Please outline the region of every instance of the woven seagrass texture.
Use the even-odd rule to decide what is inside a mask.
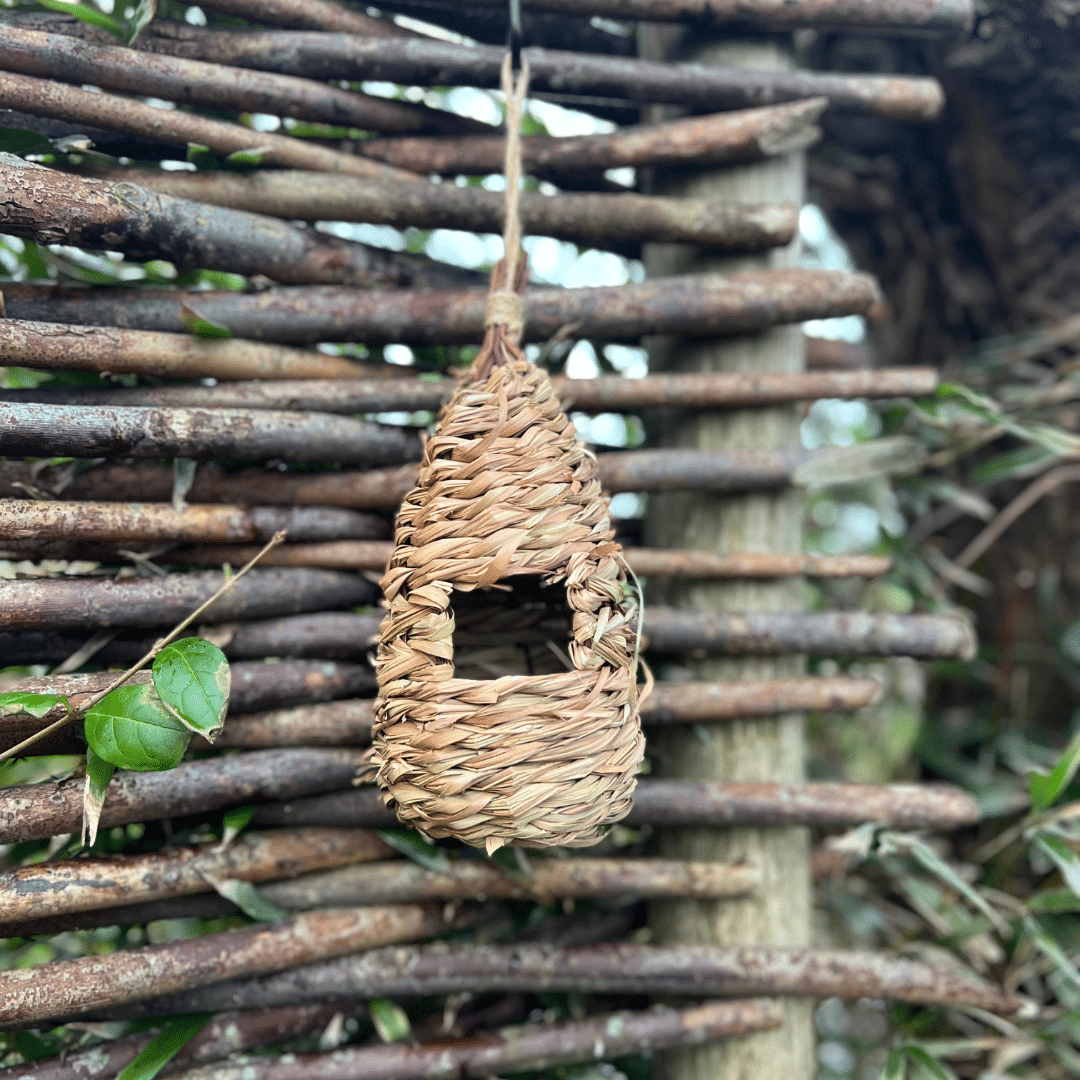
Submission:
[[[396,549],[382,582],[387,604],[376,665],[379,685],[374,735],[378,782],[400,819],[435,837],[453,836],[491,851],[504,844],[586,846],[628,811],[644,745],[637,714],[635,613],[624,608],[624,567],[591,456],[561,409],[548,378],[506,340],[503,326],[492,326],[473,370],[445,407],[436,434],[428,441],[417,485],[404,501],[397,520]]]

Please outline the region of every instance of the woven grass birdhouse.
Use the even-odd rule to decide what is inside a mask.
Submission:
[[[374,741],[378,783],[401,820],[435,837],[454,837],[492,851],[504,844],[587,846],[627,812],[644,747],[637,711],[635,615],[625,607],[623,564],[591,454],[578,439],[545,374],[523,356],[503,324],[491,325],[473,367],[444,408],[436,434],[427,442],[417,484],[404,501],[397,519],[395,551],[382,584],[388,608],[378,649]],[[501,286],[497,267],[492,290]]]

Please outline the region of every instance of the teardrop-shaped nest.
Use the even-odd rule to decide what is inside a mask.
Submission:
[[[460,385],[441,415],[438,431],[427,443],[417,485],[403,502],[397,521],[396,548],[382,583],[389,611],[381,626],[374,736],[378,783],[400,819],[434,837],[454,837],[492,851],[503,844],[587,846],[628,812],[644,745],[638,717],[636,613],[626,600],[624,565],[596,474],[595,459],[577,438],[546,375],[507,342],[501,326],[491,327],[467,383]]]

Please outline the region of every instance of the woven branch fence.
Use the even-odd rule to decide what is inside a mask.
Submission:
[[[806,149],[829,118],[930,125],[944,94],[934,78],[817,73],[748,60],[727,22],[764,34],[842,25],[956,35],[973,20],[966,0],[698,4],[685,0],[527,2],[523,28],[534,97],[619,124],[597,134],[522,140],[524,231],[639,259],[650,277],[632,284],[526,288],[522,341],[556,368],[575,341],[654,346],[654,374],[544,379],[523,362],[513,392],[545,412],[533,428],[553,432],[566,411],[645,416],[646,446],[577,456],[588,493],[551,528],[603,532],[607,494],[653,492],[672,522],[621,520],[602,539],[647,586],[639,639],[627,621],[619,646],[626,664],[638,646],[664,676],[639,707],[651,775],[632,788],[641,746],[623,728],[632,682],[602,723],[588,712],[605,679],[584,694],[581,759],[608,728],[622,755],[615,829],[595,787],[581,787],[573,843],[602,841],[597,849],[546,858],[527,848],[549,838],[531,795],[503,806],[499,834],[525,844],[494,857],[406,832],[373,785],[372,730],[385,761],[373,660],[384,604],[397,604],[392,519],[415,482],[433,413],[447,403],[484,332],[486,276],[416,251],[423,229],[501,231],[504,195],[451,178],[502,172],[503,131],[451,109],[429,87],[497,85],[501,10],[441,2],[387,5],[428,22],[414,23],[328,0],[212,0],[198,9],[163,3],[147,26],[100,19],[22,9],[0,13],[0,196],[0,230],[31,254],[1,285],[0,358],[10,372],[0,405],[0,645],[0,691],[64,695],[77,711],[222,585],[221,565],[243,565],[282,529],[288,536],[193,626],[233,661],[229,716],[217,741],[195,738],[187,760],[167,772],[118,772],[103,797],[101,838],[88,855],[74,843],[84,809],[82,720],[56,728],[66,707],[0,706],[0,753],[51,730],[8,769],[0,796],[0,928],[20,961],[0,973],[0,1026],[37,1031],[43,1052],[0,1071],[0,1077],[109,1080],[151,1048],[154,1035],[122,1026],[133,1018],[215,1013],[165,1067],[193,1079],[491,1076],[654,1054],[657,1077],[740,1076],[810,1080],[813,1060],[805,998],[872,998],[1018,1014],[1027,1006],[1014,992],[914,959],[812,948],[798,901],[829,861],[825,835],[870,825],[907,830],[962,830],[980,821],[976,804],[957,787],[807,783],[795,715],[871,708],[882,686],[860,674],[806,674],[801,657],[970,659],[976,647],[969,625],[954,616],[802,611],[801,579],[876,578],[890,569],[883,557],[804,555],[781,536],[671,542],[681,518],[743,516],[751,505],[798,517],[801,488],[917,470],[921,452],[903,437],[818,453],[800,450],[791,420],[802,401],[927,396],[939,385],[932,368],[869,370],[866,348],[801,336],[801,321],[875,313],[880,297],[868,275],[791,266]],[[522,587],[484,600],[453,594],[456,676],[476,688],[510,674],[562,687],[569,657],[600,643],[621,596],[588,593],[554,605]],[[531,746],[509,703],[490,754],[541,786],[556,769]],[[759,760],[723,776],[686,767],[688,740],[760,739]],[[422,769],[449,770],[456,745],[433,734],[461,703],[450,695],[411,703],[433,738]],[[732,61],[701,63],[648,45],[688,18]],[[514,484],[501,502],[431,495],[446,517],[509,512]],[[459,557],[479,587],[502,577],[495,551]],[[698,436],[716,419],[754,436],[727,448]],[[251,830],[221,839],[222,814],[248,806]],[[776,174],[776,197],[742,198],[739,183]],[[702,348],[741,346],[752,362],[703,362]],[[378,246],[374,225],[406,230],[409,252]],[[89,934],[120,926],[128,948],[91,948]],[[481,846],[494,825],[469,806],[468,840]],[[360,88],[376,78],[416,88],[392,99]],[[415,349],[412,370],[383,362],[386,344]],[[803,854],[786,863],[768,838],[797,836]],[[613,19],[641,19],[634,57]],[[400,521],[419,532],[429,505],[411,501]],[[394,798],[411,824],[406,787],[399,770]],[[184,919],[174,941],[152,929]],[[48,1032],[68,1021],[63,1051]],[[574,447],[572,425],[550,437]]]

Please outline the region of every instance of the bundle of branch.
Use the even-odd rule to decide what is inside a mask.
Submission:
[[[187,458],[201,461],[229,459],[250,461],[276,459],[293,462],[337,461],[343,464],[384,465],[419,459],[421,453],[419,435],[411,429],[376,424],[334,414],[227,409],[162,409],[131,407],[96,407],[25,404],[0,404],[4,451],[9,455],[42,457],[61,455],[83,458]]]
[[[924,77],[822,74],[802,71],[758,70],[689,63],[679,64],[528,48],[521,53],[530,66],[530,92],[607,96],[627,102],[677,105],[704,111],[722,111],[816,97],[828,98],[830,106],[905,121],[930,121],[941,113],[945,98],[938,80]],[[464,85],[485,88],[499,87],[503,48],[455,44],[425,39],[393,40],[304,32],[211,30],[173,23],[155,22],[139,39],[139,49],[314,79],[376,80],[425,85]]]
[[[351,1001],[359,998],[431,996],[458,992],[566,992],[739,997],[765,994],[879,999],[948,1006],[968,1005],[1008,1015],[1030,1010],[1028,1001],[998,988],[928,964],[866,952],[835,950],[792,950],[695,945],[663,946],[610,943],[568,949],[541,945],[426,945],[380,949],[275,975],[156,998],[134,1008],[102,1010],[94,1015],[153,1015],[202,1011],[215,1008],[255,1008],[302,1001],[334,1000]]]
[[[5,583],[5,602],[0,613],[0,627],[6,630],[47,626],[57,629],[82,629],[88,626],[158,626],[178,622],[212,596],[222,584],[222,574],[208,571],[138,579],[63,578],[22,580]],[[374,586],[362,576],[332,571],[297,568],[253,569],[206,611],[206,618],[225,622],[337,607],[348,607],[369,603],[375,594]]]
[[[186,333],[185,308],[237,337],[304,345],[333,341],[359,341],[371,344],[469,344],[482,340],[486,291],[445,291],[417,282],[424,291],[396,290],[374,293],[346,288],[279,288],[252,294],[234,292],[127,289],[69,289],[21,284],[3,286],[8,318]],[[878,299],[877,285],[870,276],[822,270],[780,269],[666,278],[635,285],[528,290],[523,341],[545,342],[560,332],[594,340],[627,341],[651,334],[718,335],[755,332],[775,325],[867,312]]]
[[[413,37],[413,33],[385,19],[378,18],[327,0],[214,0],[205,4],[207,8],[243,18],[248,21],[301,29],[313,29],[342,33],[352,33],[375,37]]]
[[[213,890],[215,881],[267,882],[356,863],[371,863],[392,855],[393,850],[369,830],[334,828],[303,828],[242,835],[227,847],[219,844],[171,847],[152,854],[91,859],[66,860],[0,872],[0,898],[4,925],[95,908],[117,907],[135,902],[186,896]],[[335,900],[320,906],[333,906]]]
[[[29,1026],[76,1017],[91,1010],[113,1007],[159,994],[206,987],[227,980],[278,971],[390,943],[434,937],[453,927],[441,908],[429,905],[394,905],[305,913],[281,922],[210,934],[184,941],[124,950],[0,973],[0,1022],[4,1027]]]
[[[382,98],[312,80],[227,67],[218,64],[143,53],[134,64],[131,50],[114,45],[82,43],[68,33],[91,38],[93,32],[73,17],[19,12],[0,16],[0,62],[6,71],[82,85],[88,84],[126,93],[164,98],[176,103],[226,110],[267,113],[296,119],[384,132],[413,132],[426,130],[447,134],[489,131],[491,126],[442,110]],[[271,153],[282,145],[273,139],[263,142],[263,132],[248,131],[248,147]],[[420,180],[420,176],[392,167],[380,174],[398,180]],[[304,144],[289,138],[294,159]],[[360,175],[380,175],[360,165],[355,167]],[[100,40],[115,41],[106,33],[101,33]]]
[[[705,782],[648,779],[639,782],[627,823],[672,826],[706,825],[723,827],[801,825],[844,830],[870,822],[888,823],[898,828],[951,830],[978,823],[981,813],[969,794],[949,785],[829,783]],[[261,806],[254,820],[261,825],[349,825],[377,828],[387,828],[394,819],[374,788],[336,791],[290,802]]]
[[[136,259],[167,259],[180,268],[197,268],[265,276],[287,284],[416,285],[422,287],[450,287],[478,280],[476,274],[416,256],[389,252],[293,225],[275,218],[176,199],[130,183],[116,184],[80,178],[36,165],[9,154],[0,154],[0,196],[5,204],[4,229],[10,234],[45,244],[71,244],[94,250],[120,251]],[[188,323],[202,312],[199,293],[186,297]],[[152,112],[175,117],[190,114],[147,107]],[[179,327],[170,327],[177,333],[187,329],[182,307]],[[0,72],[0,102],[5,80],[17,78]],[[109,322],[99,310],[93,325]],[[57,315],[44,321],[68,321]],[[87,93],[97,100],[105,95]]]
[[[789,0],[779,5],[773,0],[590,0],[583,4],[576,0],[525,0],[523,6],[532,10],[608,17],[613,19],[670,22],[692,21],[700,25],[713,26],[732,24],[778,30],[807,26],[859,27],[918,33],[935,32],[948,34],[970,29],[974,18],[974,6],[971,0],[841,0]],[[468,0],[475,9],[499,7],[498,0]],[[434,16],[440,6],[448,6],[448,0],[423,0]],[[397,0],[392,0],[386,6],[392,11],[404,6]]]
[[[178,1051],[162,1071],[167,1075],[226,1058],[232,1054],[289,1041],[325,1028],[342,1009],[337,1005],[315,1004],[278,1007],[255,1011],[228,1011],[217,1014]],[[10,1066],[0,1070],[1,1080],[85,1080],[89,1076],[110,1080],[117,1075],[151,1044],[160,1031],[152,1030],[114,1039],[87,1049]]]
[[[253,857],[236,844],[222,851],[212,846],[174,848],[150,855],[62,861],[0,874],[0,896],[6,902],[0,922],[0,936],[37,936],[47,926],[102,924],[140,923],[184,915],[186,897],[214,891],[216,881],[268,882],[258,892],[273,904],[290,911],[444,900],[602,898],[687,896],[703,899],[728,899],[749,894],[761,883],[758,869],[746,863],[694,862],[656,859],[582,858],[533,861],[527,874],[514,875],[494,864],[465,859],[448,860],[440,870],[429,870],[407,860],[375,861],[393,853],[376,835],[360,830],[307,829],[274,831],[250,840],[247,847],[267,849],[264,858]],[[235,906],[222,895],[222,903],[210,905],[224,915],[235,911]],[[93,920],[71,920],[76,913],[95,911]],[[297,847],[306,835],[312,838],[309,852]]]
[[[526,136],[520,140],[524,171],[557,178],[598,170],[655,165],[721,163],[752,160],[791,153],[810,146],[821,137],[815,122],[829,103],[822,98],[620,129],[610,133],[581,136]],[[383,138],[363,140],[355,149],[362,155],[420,173],[449,175],[499,173],[503,166],[504,141],[496,135],[479,135],[450,138]]]
[[[659,683],[640,710],[644,725],[724,721],[801,711],[820,712],[857,710],[877,702],[882,686],[875,679],[833,676],[711,682]],[[367,745],[371,740],[372,699],[360,698],[303,704],[244,715],[248,699],[232,695],[228,722],[213,744],[218,749],[260,749],[289,746],[336,746]],[[111,674],[32,679],[18,684],[17,689],[38,693],[69,694],[73,707],[107,685]],[[60,706],[40,719],[13,709],[0,718],[0,750],[6,749],[63,716]],[[38,746],[35,753],[82,753],[83,746],[76,723],[51,736],[45,750]],[[290,664],[256,665],[235,664],[234,679],[251,667],[289,668]],[[198,736],[192,746],[205,750],[212,747]],[[368,669],[365,676],[373,683],[373,677]]]
[[[238,173],[93,168],[93,173],[106,187],[136,185],[172,198],[291,220],[363,222],[405,228],[445,228],[484,233],[501,232],[504,210],[504,194],[480,188],[423,182],[405,183],[285,170]],[[786,245],[797,231],[798,208],[787,204],[730,204],[707,200],[680,199],[632,194],[560,194],[555,198],[528,190],[520,194],[520,212],[524,231],[630,255],[640,254],[641,242],[681,242],[724,251],[756,251]]]
[[[234,731],[242,722],[237,715],[281,709],[311,710],[315,703],[334,702],[374,691],[374,674],[369,664],[301,661],[237,663],[231,663],[230,726]],[[101,672],[88,674],[37,677],[19,681],[17,688],[27,693],[54,694],[68,697],[73,708],[78,709],[115,680],[115,673]],[[42,716],[35,717],[16,708],[5,708],[0,716],[0,750],[9,749],[66,715],[64,705],[58,705]],[[85,753],[78,724],[70,724],[34,745],[33,754]],[[345,745],[358,740],[343,737],[317,739],[315,745]],[[143,670],[129,680],[132,685],[150,684],[151,674]],[[288,745],[287,741],[276,742],[263,740],[258,746]],[[359,702],[364,716],[368,716],[370,702]],[[292,745],[314,745],[301,738]],[[357,703],[346,701],[355,710]]]
[[[118,772],[110,783],[100,822],[102,827],[194,814],[209,815],[220,808],[263,799],[284,799],[350,787],[357,770],[366,764],[364,751],[340,749],[286,749],[257,751],[226,757],[183,763],[165,772]],[[77,832],[81,821],[84,781],[80,779],[0,789],[0,844]]]
[[[867,343],[827,339],[808,335],[805,339],[807,368],[812,371],[831,370],[855,370],[875,367],[877,360],[873,349]]]
[[[552,380],[564,408],[620,412],[659,406],[698,409],[754,406],[823,398],[883,398],[932,395],[940,381],[934,368],[890,368],[877,371],[832,371],[805,373],[728,373],[651,375],[638,378],[605,375],[594,379],[556,378]],[[341,378],[336,371],[324,378],[284,378],[269,385],[262,381],[240,382],[222,386],[187,386],[90,388],[44,385],[32,389],[0,390],[0,402],[68,405],[268,409],[338,413],[439,409],[456,385],[450,378],[394,378],[377,371],[377,377]],[[190,372],[158,368],[159,342],[167,348],[222,345],[270,352],[276,348],[239,341],[213,342],[178,336],[101,327],[75,331],[58,324],[37,324],[10,320],[0,325],[0,345],[7,360],[29,368],[125,371],[237,378],[235,365],[230,361],[216,368],[213,348],[202,349]],[[348,361],[319,354],[280,349],[301,361],[310,357],[313,366],[323,360],[355,375],[357,368]]]

